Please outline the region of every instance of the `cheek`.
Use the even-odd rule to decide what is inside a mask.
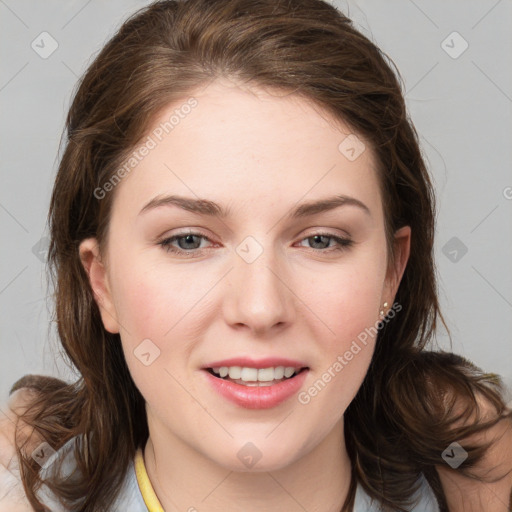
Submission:
[[[118,258],[113,279],[116,311],[121,325],[121,338],[127,364],[134,379],[141,392],[149,397],[159,395],[163,382],[173,385],[172,375],[180,381],[188,378],[188,363],[194,347],[204,331],[205,324],[201,318],[210,311],[210,297],[208,293],[218,279],[217,275],[205,276],[205,272],[200,269],[185,271],[184,265],[175,265],[157,264],[150,259],[140,256],[125,254],[123,258]]]
[[[352,279],[345,279],[335,280],[330,284],[331,288],[336,286],[337,291],[330,293],[331,300],[325,299],[324,307],[320,309],[325,316],[325,322],[333,332],[327,331],[320,339],[324,341],[321,349],[324,354],[322,372],[328,370],[337,374],[344,374],[345,387],[348,382],[356,382],[362,379],[370,362],[377,331],[378,313],[378,285],[373,280],[354,275]]]
[[[340,298],[341,304],[339,304],[338,322],[336,328],[342,337],[344,345],[347,340],[352,340],[356,338],[367,328],[374,325],[378,319],[380,291],[382,286],[380,280],[374,275],[365,274],[367,275],[351,275],[352,279],[348,279],[343,282],[346,287]]]
[[[313,334],[316,342],[318,356],[315,362],[314,370],[307,380],[305,387],[298,395],[298,401],[311,418],[316,418],[315,429],[325,435],[338,422],[356,395],[365,377],[372,358],[377,333],[379,288],[378,272],[372,280],[367,273],[365,277],[355,274],[339,275],[325,286],[323,298],[317,303],[321,318],[329,328],[322,326]]]
[[[127,258],[118,268],[114,280],[116,284],[114,295],[116,310],[121,324],[134,342],[139,338],[153,338],[158,341],[170,336],[172,331],[178,330],[182,326],[181,322],[186,316],[204,293],[203,289],[205,285],[203,280],[190,278],[191,276],[178,268],[171,268],[164,265],[157,266],[143,259],[133,259],[130,262]]]
[[[378,331],[380,301],[385,273],[385,267],[375,255],[379,253],[376,247],[373,251],[368,251],[368,258],[358,258],[353,265],[348,263],[333,270],[326,270],[325,274],[317,274],[315,280],[305,285],[300,292],[314,314],[309,315],[311,319],[318,318],[314,323],[318,326],[312,334],[317,346],[317,358],[314,371],[304,393],[298,397],[301,404],[310,404],[311,410],[325,415],[326,425],[334,423],[348,406],[356,394],[367,372],[372,356]]]
[[[323,272],[317,273],[313,279],[302,285],[298,294],[314,315],[320,320],[319,324],[323,326],[321,339],[332,349],[340,349],[367,328],[374,325],[379,320],[380,301],[384,277],[384,268],[373,261],[368,261],[366,265],[358,264],[341,266],[335,269],[327,269]]]
[[[193,313],[192,308],[202,294],[194,287],[187,286],[187,281],[176,272],[166,272],[158,271],[146,262],[135,263],[132,259],[132,264],[128,261],[117,267],[117,276],[115,292],[118,318],[122,325],[121,336],[123,349],[128,367],[134,381],[148,403],[156,410],[168,403],[171,395],[173,407],[182,408],[187,406],[187,396],[183,396],[177,383],[186,381],[186,365],[193,342],[193,337],[190,332],[189,314]]]

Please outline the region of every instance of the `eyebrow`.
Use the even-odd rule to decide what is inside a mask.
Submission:
[[[232,214],[231,209],[223,207],[212,201],[204,199],[197,199],[175,195],[168,195],[164,196],[158,196],[152,199],[141,209],[140,214],[165,206],[175,206],[180,208],[197,214],[215,217],[226,218]],[[371,217],[371,211],[364,203],[357,199],[349,196],[341,195],[337,195],[318,200],[307,202],[300,205],[290,212],[287,217],[293,219],[306,217],[335,209],[342,206],[354,206],[359,208]]]

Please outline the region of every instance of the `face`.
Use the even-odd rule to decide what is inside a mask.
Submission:
[[[243,454],[263,454],[257,468],[262,471],[282,468],[309,452],[343,428],[343,414],[363,381],[374,350],[376,324],[384,301],[391,307],[408,255],[409,227],[396,233],[397,265],[388,269],[383,211],[374,155],[367,144],[306,99],[255,88],[247,90],[221,79],[191,95],[193,108],[184,108],[188,97],[162,111],[144,139],[149,150],[116,187],[105,255],[100,259],[94,238],[82,242],[81,252],[107,331],[120,333],[127,364],[135,382],[146,401],[150,435],[160,435],[172,443],[187,446],[209,460],[232,470],[244,470]],[[178,109],[171,129],[165,124]]]

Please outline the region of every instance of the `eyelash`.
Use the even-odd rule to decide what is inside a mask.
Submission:
[[[192,249],[188,251],[174,247],[171,243],[179,239],[189,236],[195,236],[212,242],[209,238],[199,233],[193,232],[184,232],[171,236],[157,243],[167,252],[188,257],[197,257],[193,254],[202,249]],[[318,232],[304,238],[301,241],[316,237],[326,237],[335,241],[339,245],[336,247],[321,249],[310,248],[314,251],[317,252],[331,253],[346,250],[352,246],[354,242],[347,238],[342,238],[330,233]]]

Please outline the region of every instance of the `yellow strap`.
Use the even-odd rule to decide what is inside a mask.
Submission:
[[[149,512],[165,512],[154,491],[146,471],[142,450],[141,448],[138,448],[135,457],[135,469],[138,485],[144,501],[147,507]]]

